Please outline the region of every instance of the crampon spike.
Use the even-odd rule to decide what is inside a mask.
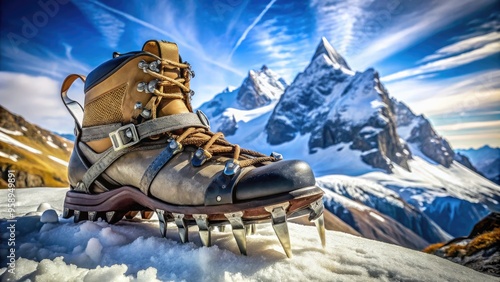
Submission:
[[[211,246],[211,232],[210,227],[208,221],[208,216],[205,214],[193,214],[193,218],[195,218],[197,224],[199,229],[199,234],[202,244],[207,247]]]
[[[74,210],[74,223],[78,223],[80,221],[84,220],[84,212],[82,212],[78,210]]]
[[[184,243],[188,242],[188,228],[186,224],[186,222],[184,218],[184,214],[178,214],[174,213],[173,215],[175,223],[178,229],[179,236],[182,243]]]
[[[246,255],[247,255],[246,231],[248,229],[246,229],[242,219],[243,213],[244,212],[236,212],[234,213],[229,213],[225,214],[226,217],[229,221],[231,225],[233,235],[236,241],[241,254]]]
[[[159,223],[160,233],[162,237],[166,237],[167,229],[167,222],[165,212],[162,210],[158,209],[156,210],[159,221]]]
[[[69,209],[70,208],[64,208],[63,213],[63,218],[68,219],[66,218],[70,218],[72,215],[73,217],[74,211]]]
[[[93,211],[89,211],[88,214],[88,220],[91,221],[96,221],[97,219],[97,212]]]
[[[322,245],[323,249],[326,245],[325,231],[324,214],[323,215],[324,209],[324,204],[322,199],[320,199],[316,201],[312,203],[311,203],[309,208],[311,212],[309,216],[309,220],[314,222],[316,226],[321,240]]]
[[[324,215],[322,213],[318,218],[314,220],[314,222],[317,228],[323,248],[325,248],[326,244],[325,227],[324,219]]]
[[[271,213],[272,221],[272,225],[275,232],[288,258],[292,258],[292,253],[289,232],[286,220],[286,209],[290,204],[287,202],[283,204],[270,206],[265,208],[265,210]]]

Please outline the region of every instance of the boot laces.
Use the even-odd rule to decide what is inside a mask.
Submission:
[[[171,137],[184,146],[193,145],[202,148],[205,152],[205,156],[209,159],[214,155],[220,155],[233,153],[233,159],[240,167],[244,167],[278,160],[273,156],[268,156],[252,150],[241,148],[238,144],[233,144],[225,140],[223,133],[219,132],[215,133],[203,128],[190,127],[186,129],[179,135],[171,134]],[[190,111],[192,110],[190,99],[194,92],[187,86],[191,78],[194,74],[191,69],[191,67],[187,62],[181,63],[165,59],[161,59],[160,64],[161,66],[160,73],[147,69],[146,72],[157,79],[160,90],[154,89],[151,99],[146,106],[146,108],[151,108],[153,114],[152,119],[157,118],[156,114],[158,106],[163,99],[180,99],[184,101]],[[182,77],[173,78],[163,75],[164,69],[175,69],[179,68],[183,73]],[[171,93],[165,93],[161,91],[166,86],[178,86],[181,90],[181,94]]]

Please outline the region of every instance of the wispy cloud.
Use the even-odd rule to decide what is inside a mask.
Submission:
[[[23,49],[14,47],[11,45],[4,42],[0,45],[2,56],[9,59],[4,61],[4,64],[11,67],[18,72],[23,72],[36,73],[47,76],[52,78],[61,79],[69,73],[80,73],[87,74],[91,69],[88,65],[73,58],[71,54],[72,48],[70,45],[63,43],[65,50],[65,56],[59,56],[45,48],[39,46],[34,43],[32,43],[31,51],[37,50],[39,54],[35,54],[35,52],[29,52]],[[12,60],[12,58],[21,58],[23,63],[19,63],[19,60]]]
[[[472,51],[466,52],[450,57],[427,63],[418,67],[404,70],[384,77],[381,80],[386,82],[410,77],[454,68],[465,65],[478,60],[483,59],[487,57],[500,52],[500,42],[492,42]]]
[[[392,16],[392,20],[378,33],[376,39],[371,41],[350,60],[350,64],[357,69],[362,69],[373,66],[377,63],[392,55],[413,45],[418,42],[435,34],[441,31],[447,27],[452,23],[470,14],[483,8],[488,5],[495,3],[495,0],[461,0],[457,1],[444,1],[424,2],[427,6],[422,8],[405,17],[399,16],[398,18],[396,13]],[[417,3],[415,2],[400,2],[402,6]]]
[[[125,23],[118,19],[118,18],[107,12],[101,7],[94,2],[80,1],[74,1],[73,3],[81,10],[84,15],[88,18],[90,23],[101,33],[106,40],[110,48],[116,48],[118,44],[121,37],[125,30]]]
[[[359,39],[372,36],[373,31],[369,30],[367,24],[378,16],[381,16],[379,8],[374,5],[369,1],[356,0],[352,1],[324,0],[311,1],[311,7],[316,11],[316,19],[317,33],[320,37],[325,36],[342,55],[349,57],[352,53],[352,46],[359,44]]]
[[[500,123],[499,119],[494,121],[488,121],[472,122],[468,122],[452,124],[447,125],[435,126],[436,129],[440,131],[456,131],[468,129],[490,129],[497,130],[499,134],[500,132]]]
[[[489,112],[498,110],[500,107],[500,70],[489,70],[436,81],[404,80],[388,83],[385,84],[391,95],[406,103],[418,114],[424,113],[429,116],[436,115],[451,115],[459,117],[462,116],[461,120],[466,120],[467,113],[476,112]]]
[[[446,138],[452,143],[454,148],[478,148],[484,146],[484,143],[494,147],[500,147],[500,132],[487,132],[485,133],[464,134],[450,135],[446,135]]]
[[[97,1],[93,1],[91,2],[106,10],[121,16],[132,22],[136,23],[157,33],[161,34],[170,38],[178,44],[196,53],[200,54],[199,57],[203,61],[221,68],[243,77],[244,73],[237,69],[227,64],[222,63],[220,60],[213,59],[205,53],[194,40],[189,41],[189,42],[184,39],[185,37],[166,31],[169,29],[163,29],[157,26],[140,19],[130,14],[111,7]],[[178,23],[182,26],[182,21]],[[171,28],[174,30],[176,28]]]
[[[227,60],[230,61],[234,53],[246,38],[248,34],[259,22],[266,13],[272,6],[276,1],[277,0],[271,0],[266,6],[264,9],[254,20],[245,30],[238,40],[233,48],[230,53]]]
[[[469,51],[481,48],[490,43],[500,40],[500,32],[492,32],[487,34],[483,34],[473,37],[465,39],[444,47],[439,49],[433,54],[425,57],[417,63],[423,63],[463,53]]]

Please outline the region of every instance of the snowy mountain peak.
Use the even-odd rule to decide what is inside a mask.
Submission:
[[[304,71],[298,75],[294,81],[286,90],[276,107],[266,126],[267,140],[270,145],[279,145],[290,142],[300,136],[306,136],[308,140],[309,154],[314,154],[332,147],[339,146],[351,151],[365,164],[388,171],[392,169],[394,163],[408,169],[407,161],[410,157],[410,152],[400,141],[395,128],[393,108],[387,92],[381,83],[377,72],[373,69],[369,69],[364,72],[354,72],[348,68],[347,63],[331,46],[324,38],[323,38],[311,62]]]
[[[333,64],[335,68],[343,70],[349,73],[353,72],[352,71],[345,60],[332,46],[325,37],[322,37],[313,57],[312,56],[312,61],[313,61],[319,56],[324,54]]]
[[[274,72],[264,64],[259,70],[250,70],[247,77],[243,81],[241,86],[237,88],[227,88],[223,91],[215,96],[212,100],[203,104],[200,108],[207,116],[211,122],[212,127],[217,131],[221,131],[227,136],[231,136],[235,134],[238,128],[244,124],[250,123],[256,118],[261,118],[269,114],[283,93],[287,85],[284,79]],[[265,123],[265,119],[258,122]]]
[[[287,85],[285,81],[277,74],[271,70],[264,64],[261,69],[257,71],[255,70],[250,70],[246,79],[244,80],[242,85],[239,90],[236,98],[239,105],[244,109],[248,110],[253,109],[270,104],[271,102],[279,99]]]

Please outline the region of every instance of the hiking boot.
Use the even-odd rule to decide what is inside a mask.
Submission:
[[[294,160],[284,161],[278,153],[267,155],[242,148],[225,140],[223,134],[211,132],[207,118],[201,111],[193,112],[190,100],[194,93],[189,85],[194,73],[188,63],[181,60],[176,43],[152,40],[145,43],[141,51],[120,54],[115,52],[113,58],[94,69],[86,78],[80,75],[69,75],[63,83],[61,93],[63,101],[74,118],[76,139],[74,149],[69,162],[68,172],[71,189],[66,193],[63,218],[74,216],[74,221],[102,219],[112,224],[124,218],[132,218],[140,213],[143,219],[149,219],[155,211],[159,220],[161,234],[165,237],[168,223],[173,223],[177,226],[181,242],[188,242],[188,227],[197,225],[202,243],[207,246],[211,245],[211,230],[215,227],[230,225],[241,253],[246,254],[246,234],[253,229],[256,223],[271,222],[287,256],[292,256],[286,218],[308,215],[317,225],[324,246],[324,232],[322,190],[315,186],[315,178],[310,168],[305,162]],[[84,108],[67,96],[67,90],[76,79],[84,81],[85,100]]]

